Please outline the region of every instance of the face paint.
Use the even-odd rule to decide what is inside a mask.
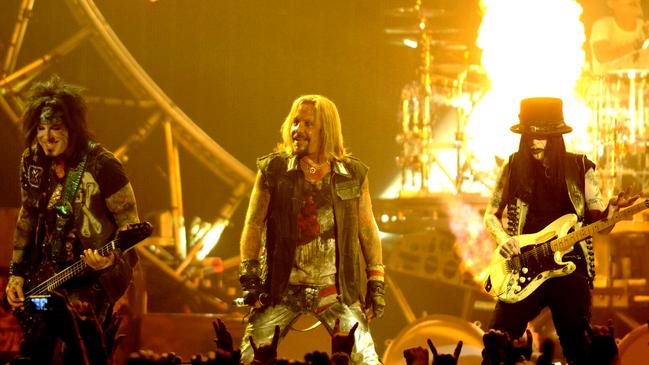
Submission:
[[[547,143],[547,139],[532,139],[529,146],[532,154],[535,159],[539,161],[542,161],[544,157],[544,154]]]
[[[63,122],[62,113],[55,111],[50,105],[43,108],[40,117],[40,122],[37,128],[37,132],[36,137],[39,144],[48,157],[59,157],[68,149],[69,136],[67,128]]]

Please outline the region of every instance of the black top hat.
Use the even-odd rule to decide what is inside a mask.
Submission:
[[[521,100],[520,104],[519,123],[511,127],[510,130],[515,133],[541,136],[545,136],[568,133],[572,131],[571,127],[565,124],[563,115],[562,104],[562,100],[558,98],[548,97],[536,97]]]

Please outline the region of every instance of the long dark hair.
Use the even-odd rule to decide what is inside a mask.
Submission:
[[[67,156],[72,161],[78,160],[85,151],[88,143],[92,136],[87,125],[86,115],[87,109],[85,101],[81,94],[83,89],[77,86],[64,83],[59,76],[53,75],[49,80],[37,83],[30,89],[30,95],[26,103],[22,118],[22,127],[25,145],[28,149],[34,142],[37,132],[42,110],[46,105],[63,114],[63,122],[68,130],[69,140]]]
[[[535,185],[533,170],[534,164],[539,163],[532,154],[530,146],[533,136],[523,134],[520,141],[518,153],[515,154],[511,167],[512,171],[510,185],[512,193],[510,196],[517,198],[529,203],[532,197],[532,193]],[[562,135],[553,135],[547,137],[547,142],[544,153],[544,158],[547,164],[546,174],[553,189],[563,189],[565,186],[565,170],[564,163],[566,155],[566,149]],[[540,183],[549,183],[545,181]]]

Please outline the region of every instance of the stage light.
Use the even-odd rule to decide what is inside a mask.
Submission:
[[[229,223],[229,221],[222,218],[218,218],[211,226],[200,241],[201,247],[200,251],[197,253],[196,258],[198,260],[203,260],[217,244],[225,228]]]
[[[403,42],[404,45],[411,48],[416,49],[418,46],[418,42],[414,40],[410,39],[404,39]]]

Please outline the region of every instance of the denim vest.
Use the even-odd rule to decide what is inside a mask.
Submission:
[[[297,157],[279,153],[274,153],[258,159],[257,165],[264,178],[270,193],[270,202],[266,219],[265,242],[264,248],[266,277],[264,282],[265,290],[269,295],[271,305],[278,303],[287,292],[289,278],[294,259],[298,237],[297,218],[301,202],[300,195],[305,179],[299,167]],[[359,230],[359,200],[361,192],[361,186],[367,174],[368,168],[356,158],[349,157],[344,161],[332,161],[331,190],[336,231],[336,261],[337,267],[336,284],[341,301],[350,305],[361,299],[361,272]]]

